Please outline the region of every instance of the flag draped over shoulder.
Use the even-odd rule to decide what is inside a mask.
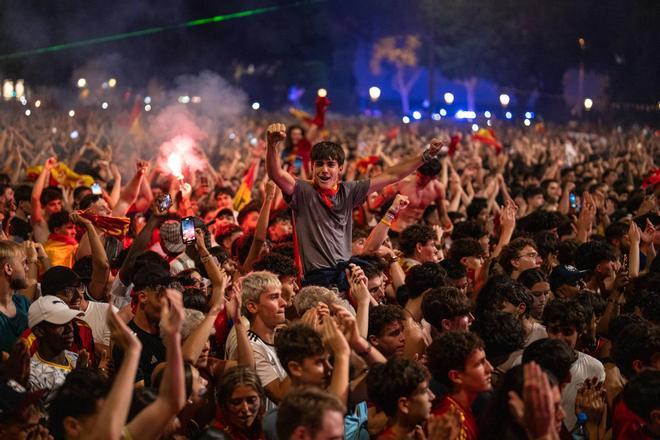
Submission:
[[[233,200],[233,208],[235,211],[239,211],[247,204],[251,201],[252,190],[256,179],[260,161],[257,160],[248,168],[236,193]]]
[[[72,170],[62,162],[58,162],[56,166],[51,169],[50,176],[50,181],[49,185],[54,186],[58,186],[73,188],[80,186],[89,186],[95,182],[92,176],[77,173]],[[34,180],[38,177],[43,169],[42,165],[27,168],[27,178]]]
[[[472,136],[473,140],[477,140],[483,143],[493,146],[498,154],[502,151],[502,145],[497,138],[495,133],[492,128],[481,128]]]

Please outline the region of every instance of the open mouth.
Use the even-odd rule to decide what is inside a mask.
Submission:
[[[321,182],[326,183],[330,182],[331,178],[331,176],[327,175],[317,175],[318,180]]]

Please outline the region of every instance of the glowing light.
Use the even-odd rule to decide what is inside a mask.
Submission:
[[[75,130],[70,133],[70,138],[73,139],[77,139],[79,136],[79,132],[76,130]]]
[[[370,99],[374,102],[376,102],[378,100],[381,95],[381,90],[379,87],[373,86],[369,88],[369,93]]]
[[[458,110],[455,116],[458,119],[474,119],[476,118],[476,114],[474,111],[470,111]]]
[[[14,90],[14,96],[20,98],[21,96],[22,98],[25,93],[24,80],[19,78],[16,82]]]
[[[255,111],[260,109],[260,103],[258,102],[253,102],[251,107],[252,107],[253,111],[254,109]]]
[[[512,119],[512,113],[509,111],[508,110],[505,114],[506,119],[510,119],[508,120]]]
[[[433,113],[432,115],[432,119],[435,121],[437,121],[441,120],[441,115],[438,113]]]
[[[410,118],[407,116],[403,116],[402,118],[402,122],[405,124],[409,124],[410,122]]]
[[[32,110],[29,109],[25,110],[25,114],[26,116],[30,116],[31,115],[31,111]]]
[[[529,127],[531,124],[531,123],[530,119],[525,119],[523,122],[525,126]]]
[[[191,102],[194,103],[200,103],[201,101],[201,97],[199,96],[194,96],[191,98]]]
[[[491,127],[492,126],[492,122],[489,118],[487,121],[487,126]]]
[[[151,106],[150,104],[146,104],[144,107],[144,110],[148,112],[149,111],[150,111],[152,107]]]
[[[502,106],[505,107],[510,103],[510,99],[509,95],[505,94],[502,94],[499,96],[499,100]]]
[[[87,82],[85,78],[81,78],[77,80],[77,86],[78,88],[82,88],[86,87],[87,83]]]
[[[412,114],[413,118],[416,120],[420,120],[422,118],[422,114],[418,111],[414,111]]]
[[[114,88],[117,84],[117,80],[114,78],[110,78],[108,81],[108,85],[110,88]]]
[[[182,158],[178,152],[174,152],[169,155],[167,160],[167,164],[172,174],[176,177],[182,177],[183,162]]]
[[[186,95],[182,96],[181,95],[178,99],[178,102],[184,104],[188,104],[190,101],[190,97]]]
[[[102,84],[102,89],[107,89],[109,86],[108,82],[106,81],[105,80]]]
[[[444,93],[444,99],[447,104],[450,105],[454,102],[454,96],[451,92],[448,92]]]
[[[484,115],[486,118],[491,118],[492,115],[490,111],[486,111],[485,110]]]
[[[36,100],[34,104],[35,108],[39,108],[41,106],[41,102],[40,100]]]
[[[19,99],[20,103],[24,106],[27,105],[27,98],[26,100],[25,96],[21,96]]]
[[[443,117],[447,115],[447,110],[445,109],[440,109],[439,114]]]
[[[535,113],[527,111],[529,112],[525,112],[524,116],[526,116],[524,117],[528,119],[532,119],[534,118],[534,114]]]
[[[323,88],[321,88],[317,90],[317,95],[322,98],[327,96],[327,90]]]
[[[69,117],[73,117],[75,116],[75,112],[74,110],[70,110],[68,113]]]
[[[13,97],[14,87],[13,81],[9,80],[4,80],[3,85],[3,97],[5,100],[9,100]]]
[[[52,127],[51,131],[53,134],[57,133],[57,129],[56,127]]]
[[[236,134],[232,132],[229,135],[229,139],[232,140],[234,140],[236,138]]]
[[[593,106],[593,100],[589,98],[586,98],[584,101],[584,106],[585,110],[590,111]]]
[[[146,96],[144,99],[144,103],[147,104],[151,104],[151,98],[150,96]]]
[[[472,127],[471,126],[473,132],[477,132],[479,130],[479,126],[477,124],[473,124]]]
[[[101,104],[101,108],[104,110],[107,109],[109,105],[108,102],[104,102]]]

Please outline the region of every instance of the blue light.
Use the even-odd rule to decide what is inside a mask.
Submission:
[[[439,114],[440,112],[440,115],[444,117],[445,116],[447,115],[447,111],[444,109],[440,109]]]
[[[509,111],[508,110],[505,114],[506,119],[512,119],[512,113]]]
[[[484,115],[486,118],[491,118],[492,115],[490,111],[486,111],[485,110]]]
[[[529,112],[526,112],[524,116],[526,117],[524,118],[530,119],[534,118],[534,114],[535,113],[527,111]]]
[[[412,114],[413,118],[416,120],[420,120],[422,118],[422,114],[418,111],[414,111]]]
[[[422,104],[424,108],[429,108],[430,104],[429,100],[427,99],[425,99]]]
[[[470,111],[458,110],[455,116],[458,119],[474,119],[476,118],[476,114],[474,111]]]
[[[437,121],[441,120],[441,115],[438,113],[433,113],[432,115],[432,119],[435,121]]]

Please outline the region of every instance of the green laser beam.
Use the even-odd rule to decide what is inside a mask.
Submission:
[[[148,35],[176,29],[191,27],[215,23],[273,12],[280,9],[312,4],[322,2],[327,0],[309,0],[307,1],[300,1],[285,5],[258,8],[205,18],[188,21],[172,25],[154,27],[128,32],[98,37],[77,41],[59,44],[12,53],[8,54],[0,55],[0,60],[4,60],[20,58],[92,45],[116,41]]]

